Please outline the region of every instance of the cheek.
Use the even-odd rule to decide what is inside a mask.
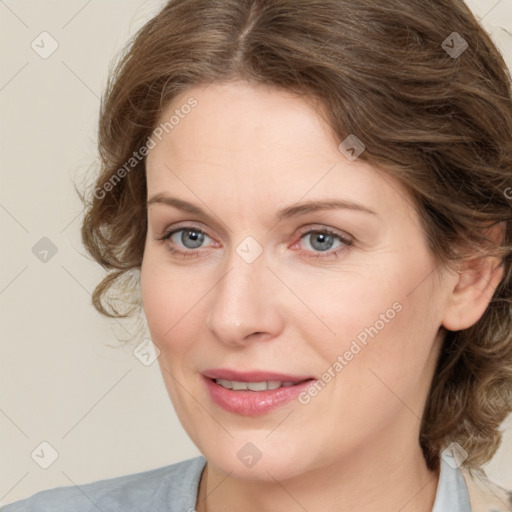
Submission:
[[[298,279],[290,288],[294,289],[299,297],[304,297],[308,312],[300,304],[296,308],[296,322],[304,324],[305,318],[311,318],[317,333],[321,333],[322,345],[332,354],[348,349],[352,340],[357,339],[363,344],[375,334],[385,330],[400,315],[406,287],[401,277],[392,275],[388,272],[386,276],[361,268],[321,276],[301,277],[302,281]]]
[[[168,316],[167,312],[172,310],[172,304],[169,304],[169,298],[165,292],[165,287],[163,284],[162,279],[158,279],[158,273],[151,264],[151,259],[145,255],[142,264],[140,277],[142,304],[143,302],[144,313],[154,342],[159,338],[164,331]]]
[[[377,378],[369,369],[372,369],[385,380],[402,388],[418,378],[427,364],[438,327],[432,305],[435,300],[428,282],[418,285],[424,277],[429,265],[419,257],[412,263],[403,261],[387,267],[387,272],[354,271],[340,276],[337,280],[304,284],[304,290],[309,289],[307,305],[313,310],[323,323],[316,322],[317,334],[321,328],[323,335],[315,337],[311,330],[311,340],[325,367],[315,369],[327,371],[338,361],[337,367],[330,370],[348,378],[354,385],[354,393],[364,380],[373,385]]]
[[[193,298],[194,293],[190,286],[186,285],[189,280],[182,278],[179,270],[170,272],[168,268],[155,260],[150,251],[144,255],[141,270],[141,293],[144,312],[152,339],[156,346],[163,352],[171,349],[176,352],[186,349],[185,341],[179,342],[188,338],[182,335],[194,313],[189,308],[198,301]]]

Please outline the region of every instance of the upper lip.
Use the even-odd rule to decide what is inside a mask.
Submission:
[[[309,376],[294,375],[257,370],[244,372],[228,369],[218,368],[220,369],[209,369],[202,372],[205,377],[212,379],[220,379],[241,382],[257,382],[268,381],[291,382],[299,382],[313,378]]]

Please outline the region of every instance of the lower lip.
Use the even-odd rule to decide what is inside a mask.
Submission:
[[[257,391],[236,391],[225,388],[211,379],[204,377],[205,382],[210,395],[213,402],[227,411],[233,413],[246,416],[255,416],[260,415],[284,405],[295,399],[301,392],[305,390],[311,385],[313,381],[309,380],[296,385],[278,388],[273,390]]]

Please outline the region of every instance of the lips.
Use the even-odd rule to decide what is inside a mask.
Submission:
[[[254,416],[264,414],[291,401],[310,385],[314,379],[310,376],[285,374],[281,373],[261,371],[241,372],[228,369],[210,369],[202,373],[209,395],[213,402],[228,412],[248,416]]]

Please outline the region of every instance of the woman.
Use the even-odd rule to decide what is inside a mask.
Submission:
[[[512,182],[512,115],[510,77],[501,55],[461,0],[390,0],[380,3],[361,0],[174,0],[143,27],[113,72],[101,110],[99,147],[103,165],[82,226],[83,241],[94,258],[110,272],[95,290],[93,302],[101,314],[124,316],[111,292],[129,289],[134,275],[167,390],[182,425],[204,456],[148,472],[44,492],[4,509],[13,510],[159,510],[213,512],[224,510],[427,511],[511,510],[508,496],[478,473],[500,445],[499,427],[511,410],[512,359],[511,274],[512,207],[508,193]]]

